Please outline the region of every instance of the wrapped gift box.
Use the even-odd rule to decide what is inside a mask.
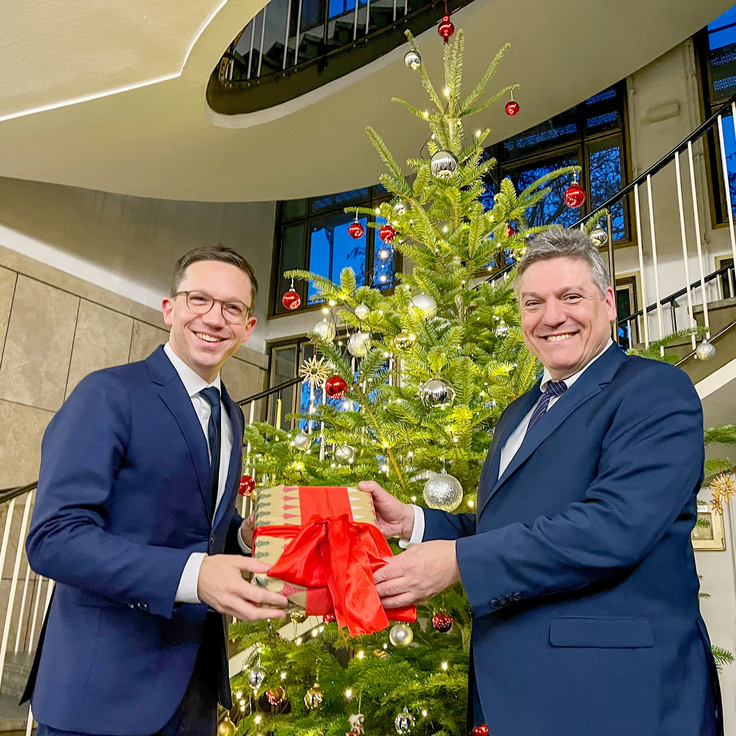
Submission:
[[[376,518],[371,495],[351,487],[280,486],[258,491],[253,556],[275,566],[267,575],[254,575],[254,583],[287,597],[291,610],[300,610],[309,615],[335,614],[339,625],[348,627],[353,636],[380,630],[388,625],[388,620],[415,621],[417,610],[413,607],[383,611],[371,575],[393,554],[376,525]]]

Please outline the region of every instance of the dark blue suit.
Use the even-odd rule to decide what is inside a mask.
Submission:
[[[702,480],[704,452],[701,404],[687,374],[671,366],[625,354],[612,345],[561,397],[531,430],[499,480],[500,448],[540,397],[539,385],[507,407],[499,422],[479,483],[477,515],[426,511],[425,539],[457,539],[457,560],[473,614],[471,686],[475,680],[476,723],[484,719],[492,736],[706,736],[721,733],[717,677],[698,603],[698,583],[690,537],[696,518],[696,496]]]
[[[58,729],[97,734],[154,734],[169,721],[182,699],[191,677],[203,632],[207,606],[174,603],[183,568],[192,552],[239,552],[236,535],[241,522],[234,507],[242,460],[243,415],[223,388],[222,397],[232,424],[234,440],[225,495],[212,522],[211,473],[206,440],[190,398],[178,375],[161,347],[144,361],[95,372],[81,382],[51,422],[44,437],[38,494],[27,544],[28,559],[34,571],[57,581],[34,671],[27,690],[36,720]],[[224,618],[214,640],[220,648],[219,696],[224,705],[230,702]]]

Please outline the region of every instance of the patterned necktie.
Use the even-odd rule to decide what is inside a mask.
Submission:
[[[221,415],[220,392],[216,387],[208,387],[199,392],[202,397],[210,404],[211,408],[210,418],[208,424],[208,442],[210,450],[210,454],[212,471],[211,492],[212,496],[212,513],[214,517],[216,507],[219,484],[220,452],[221,442],[220,432],[221,422]]]
[[[567,389],[567,385],[562,381],[550,381],[547,385],[546,389],[542,395],[541,399],[535,407],[527,428],[527,433],[531,430],[534,425],[538,423],[547,410],[550,402],[552,398],[561,396]]]

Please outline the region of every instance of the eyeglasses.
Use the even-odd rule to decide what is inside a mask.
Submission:
[[[222,316],[227,322],[234,323],[244,322],[250,312],[250,307],[244,303],[239,301],[226,301],[215,299],[210,295],[204,292],[198,291],[180,291],[175,293],[171,296],[176,297],[180,295],[185,295],[187,306],[190,310],[198,314],[205,314],[209,312],[215,303],[220,304]]]

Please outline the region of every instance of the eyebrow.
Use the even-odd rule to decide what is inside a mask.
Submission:
[[[567,292],[572,291],[578,291],[582,292],[586,290],[581,286],[575,285],[567,285],[553,292],[555,296],[559,296]],[[520,298],[534,297],[539,298],[543,298],[543,296],[535,292],[523,292],[520,294]]]

